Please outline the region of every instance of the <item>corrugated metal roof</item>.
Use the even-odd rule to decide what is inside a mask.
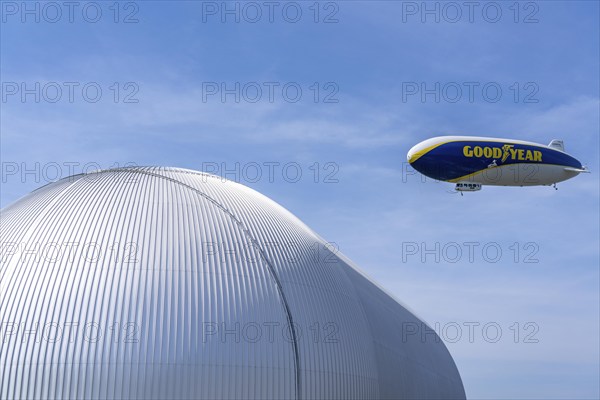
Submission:
[[[424,326],[421,321],[355,269],[345,257],[330,250],[325,242],[291,213],[251,188],[200,172],[174,168],[132,167],[74,176],[45,186],[0,211],[1,260],[0,269],[0,398],[250,398],[271,399],[464,398],[464,390],[454,362],[438,335],[401,335],[406,324]]]

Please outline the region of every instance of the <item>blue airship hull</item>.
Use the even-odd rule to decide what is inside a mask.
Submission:
[[[515,140],[487,138],[453,137],[440,137],[427,140],[413,147],[408,154],[408,160],[413,168],[426,176],[440,181],[457,182],[472,182],[488,185],[521,186],[548,185],[571,178],[584,171],[584,167],[578,160],[561,150],[540,144]]]

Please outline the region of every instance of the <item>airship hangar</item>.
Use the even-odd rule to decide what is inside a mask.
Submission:
[[[3,245],[0,279],[1,338],[0,345],[0,398],[5,399],[358,399],[462,399],[466,396],[458,369],[443,342],[427,325],[358,269],[348,258],[328,248],[325,241],[286,209],[252,189],[221,178],[191,170],[157,167],[132,167],[75,175],[39,188],[1,211],[0,228]]]

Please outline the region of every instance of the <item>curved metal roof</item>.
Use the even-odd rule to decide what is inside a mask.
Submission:
[[[40,188],[0,212],[1,259],[0,272],[0,398],[271,398],[276,399],[465,398],[458,370],[442,341],[424,323],[374,284],[291,213],[251,188],[207,174],[176,168],[134,167],[76,175]]]

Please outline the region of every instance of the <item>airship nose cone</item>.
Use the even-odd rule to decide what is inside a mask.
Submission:
[[[418,159],[425,155],[430,148],[429,147],[429,141],[425,141],[417,144],[411,148],[407,154],[407,159],[410,164],[411,164],[415,163]]]
[[[421,148],[422,147],[421,144],[417,144],[411,148],[407,154],[407,158],[408,162],[412,164],[416,159],[417,157],[418,159],[417,154]]]

